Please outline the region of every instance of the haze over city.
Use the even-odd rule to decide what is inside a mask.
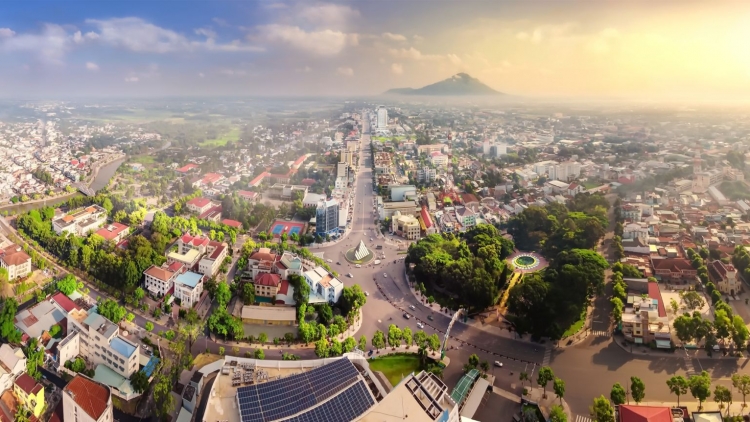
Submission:
[[[746,2],[587,2],[445,1],[237,2],[61,2],[7,2],[0,17],[0,91],[3,96],[121,96],[260,95],[267,96],[374,95],[392,88],[422,86],[465,71],[496,90],[516,96],[656,100],[742,100],[750,94],[750,5]]]

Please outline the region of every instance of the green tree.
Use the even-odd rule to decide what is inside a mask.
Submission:
[[[64,278],[60,279],[56,284],[57,289],[61,292],[66,295],[70,295],[77,290],[83,288],[83,283],[78,281],[72,274],[67,274]]]
[[[519,373],[519,382],[520,380],[522,384],[522,388],[526,388],[524,386],[526,381],[529,381],[529,375],[527,372],[523,371]]]
[[[431,351],[435,352],[440,350],[441,346],[441,344],[439,336],[435,333],[434,333],[427,338],[428,347],[429,347]]]
[[[362,335],[359,340],[359,344],[358,346],[361,351],[366,351],[367,347],[367,339],[365,335]]]
[[[645,385],[641,379],[635,376],[631,376],[631,385],[630,390],[632,397],[636,403],[640,403],[644,399],[645,395]]]
[[[144,327],[146,331],[151,332],[154,328],[154,326],[152,322],[151,321],[147,321]]]
[[[602,395],[599,397],[594,399],[593,405],[589,407],[590,415],[594,422],[614,422],[614,409],[611,404],[609,400]]]
[[[255,301],[255,291],[254,284],[250,283],[245,283],[243,287],[243,293],[242,297],[243,299],[243,303],[246,305],[252,305]]]
[[[684,377],[680,375],[676,375],[678,376],[673,376],[669,379],[666,382],[671,393],[675,394],[678,399],[678,408],[680,405],[680,396],[686,394],[688,390],[688,380]]]
[[[385,347],[385,338],[383,332],[379,330],[376,330],[371,341],[372,346],[377,350],[381,349],[381,348]]]
[[[699,409],[702,409],[702,404],[711,394],[711,380],[709,375],[706,371],[702,371],[702,373],[698,375],[693,375],[689,377],[688,382],[690,391],[693,397],[699,400]]]
[[[730,389],[721,385],[716,385],[714,392],[714,401],[719,403],[719,408],[722,409],[724,403],[732,404],[732,394]],[[728,415],[728,408],[727,410],[727,417]]]
[[[740,350],[746,349],[745,348],[748,338],[749,333],[747,328],[742,317],[738,315],[734,315],[732,318],[732,323],[731,336],[736,348]]]
[[[262,332],[261,332],[258,337],[258,342],[261,344],[268,342],[268,337],[266,333]]]
[[[549,417],[548,422],[568,422],[567,416],[563,409],[561,405],[553,405],[550,409]]]
[[[731,378],[733,387],[742,395],[743,401],[743,408],[746,407],[746,395],[750,394],[750,375],[742,374],[733,374]]]
[[[562,404],[562,399],[565,393],[565,383],[562,379],[558,378],[555,378],[553,382],[553,389],[555,393],[555,394],[560,400],[561,406]]]
[[[620,405],[625,403],[626,399],[626,392],[620,383],[615,383],[611,389],[610,398],[614,405]]]
[[[145,373],[141,371],[135,371],[130,377],[130,382],[133,389],[136,393],[143,393],[148,387],[149,380]]]
[[[119,305],[113,300],[108,298],[98,304],[98,313],[116,324],[120,322],[125,316],[127,312],[125,308]]]
[[[125,318],[128,322],[132,322],[135,318],[135,315],[132,313],[127,313]]]
[[[352,336],[346,338],[342,344],[343,353],[348,353],[354,350],[357,346],[357,342]]]
[[[553,372],[551,368],[547,366],[543,366],[539,371],[537,379],[537,384],[543,387],[543,397],[547,398],[546,397],[546,387],[549,381],[553,381],[555,377]]]
[[[405,327],[402,331],[402,335],[405,345],[409,348],[412,346],[413,342],[413,338],[412,331],[409,327]]]
[[[328,341],[324,338],[319,339],[315,344],[315,355],[321,358],[324,358],[329,356],[330,350]]]
[[[265,358],[265,354],[263,349],[256,349],[254,352],[254,358],[260,360],[266,359]]]
[[[155,413],[158,419],[164,419],[171,414],[174,408],[174,399],[171,394],[172,386],[170,375],[161,372],[157,374],[152,391],[154,402],[156,406]]]
[[[228,284],[224,282],[218,283],[214,297],[218,304],[222,308],[226,308],[226,307],[230,300],[232,295]]]
[[[401,329],[400,329],[394,324],[390,324],[388,332],[388,345],[394,348],[400,346],[403,334]]]

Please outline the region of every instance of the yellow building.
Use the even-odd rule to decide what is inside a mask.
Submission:
[[[258,325],[266,325],[291,326],[296,325],[296,311],[295,307],[277,306],[253,306],[249,305],[242,308],[242,321],[246,323]]]
[[[13,388],[13,392],[18,401],[19,405],[24,406],[31,411],[34,416],[38,418],[41,414],[45,406],[45,401],[44,388],[42,384],[38,383],[31,377],[27,374],[23,373],[15,380]]]

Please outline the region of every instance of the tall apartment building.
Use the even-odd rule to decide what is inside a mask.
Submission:
[[[338,232],[339,222],[339,205],[337,201],[330,199],[332,200],[326,200],[319,202],[316,212],[316,234],[322,236],[334,234]]]
[[[83,375],[78,374],[65,387],[62,392],[63,414],[63,420],[71,422],[113,422],[113,406],[110,388]]]
[[[376,130],[386,130],[388,125],[388,114],[387,110],[385,106],[379,106],[377,110],[377,117]]]
[[[437,177],[437,170],[433,168],[426,167],[422,167],[417,170],[417,181],[420,183],[430,183],[434,181]]]

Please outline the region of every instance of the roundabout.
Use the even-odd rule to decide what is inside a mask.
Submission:
[[[374,259],[375,255],[371,250],[366,247],[363,241],[360,242],[357,247],[350,249],[345,252],[345,258],[349,263],[354,264],[366,264]]]
[[[523,273],[537,271],[547,266],[547,263],[545,259],[536,253],[524,252],[520,252],[510,256],[508,260],[515,268],[518,271]]]

